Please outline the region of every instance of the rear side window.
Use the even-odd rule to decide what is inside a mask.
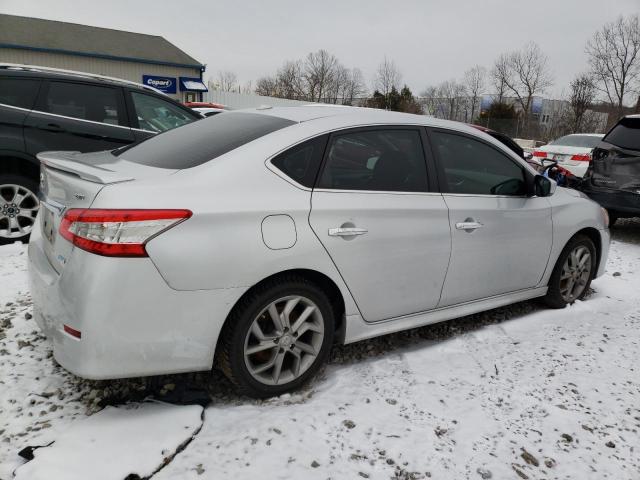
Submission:
[[[640,118],[622,118],[603,139],[606,142],[624,149],[640,150]]]
[[[576,135],[574,134],[561,137],[549,143],[549,145],[567,146],[572,147],[590,148],[594,148],[598,144],[601,139],[601,137],[593,135]]]
[[[20,78],[0,78],[0,103],[17,107],[29,109],[33,108],[38,91],[40,80]]]
[[[393,129],[385,129],[347,133],[333,136],[328,144],[325,165],[317,187],[329,189],[383,191],[424,192],[428,190],[425,158],[419,131],[415,130]]]
[[[304,142],[280,154],[270,162],[289,177],[298,183],[306,187],[312,188],[321,163],[323,154],[327,139],[326,135]]]
[[[124,124],[123,105],[121,99],[121,89],[76,83],[60,82],[52,81],[49,85],[44,107],[45,111],[54,114],[113,125],[120,125]]]
[[[265,135],[294,124],[295,122],[277,117],[251,113],[225,113],[197,121],[149,138],[145,141],[115,150],[111,153],[132,162],[155,167],[173,169],[184,169],[194,167],[205,163]]]
[[[134,107],[140,129],[146,130],[158,133],[190,123],[198,118],[175,105],[169,102],[150,95],[143,94],[135,92],[131,92]]]

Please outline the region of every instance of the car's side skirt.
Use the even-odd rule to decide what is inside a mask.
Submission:
[[[506,305],[543,296],[547,293],[547,286],[523,290],[495,296],[433,310],[372,323],[365,322],[360,315],[350,315],[345,320],[346,327],[344,344],[350,343],[391,333],[440,322],[492,309]]]

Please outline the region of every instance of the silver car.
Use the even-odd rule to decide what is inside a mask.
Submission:
[[[261,398],[298,388],[320,368],[334,342],[348,343],[542,296],[550,306],[560,308],[583,297],[592,279],[603,272],[609,247],[608,219],[600,207],[576,191],[559,188],[490,136],[465,125],[420,116],[367,109],[311,106],[238,111],[211,117],[121,149],[97,153],[49,152],[40,154],[43,204],[29,244],[30,281],[36,321],[53,342],[55,359],[68,370],[84,378],[103,379],[197,371],[219,366],[243,393]]]

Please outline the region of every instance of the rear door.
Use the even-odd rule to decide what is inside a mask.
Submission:
[[[540,282],[548,261],[552,243],[552,223],[550,203],[547,198],[527,197],[525,168],[496,147],[473,136],[442,129],[429,129],[429,136],[437,162],[441,189],[448,208],[452,235],[451,259],[439,306],[447,306],[534,287]]]
[[[27,151],[33,155],[46,150],[65,150],[89,152],[113,149],[133,142],[135,139],[128,122],[122,89],[117,86],[107,86],[88,83],[53,80],[45,82],[35,107],[25,122],[25,138]]]
[[[349,130],[331,135],[326,150],[322,170],[312,195],[310,225],[332,259],[353,296],[365,321],[373,322],[428,310],[436,307],[439,300],[450,254],[450,232],[447,209],[442,196],[431,189],[428,182],[423,141],[424,132],[420,128],[408,127],[381,127]]]
[[[13,154],[22,154],[24,149],[23,126],[29,112],[34,105],[41,81],[30,77],[5,76],[0,78],[0,154],[12,155]]]

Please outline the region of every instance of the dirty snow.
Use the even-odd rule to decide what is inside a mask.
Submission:
[[[52,446],[35,450],[35,459],[17,469],[15,479],[20,480],[48,480],[54,478],[69,480],[98,480],[123,479],[131,473],[146,478],[154,473],[197,433],[201,426],[202,406],[181,406],[153,403],[142,403],[119,407],[108,407],[82,421],[75,422],[56,438]]]
[[[163,458],[193,436],[193,440],[152,477],[156,479],[279,478],[331,479],[514,478],[640,479],[640,241],[640,223],[625,222],[615,231],[606,275],[593,283],[594,292],[587,300],[560,311],[542,309],[534,302],[527,302],[458,320],[335,349],[332,362],[306,390],[263,402],[237,397],[223,380],[212,387],[213,401],[205,411],[203,423],[171,421],[172,413],[166,412],[166,436],[172,440],[158,450],[153,441],[165,417],[160,411],[145,419],[143,411],[157,406],[139,402],[100,411],[105,392],[126,387],[135,401],[147,394],[144,382],[90,382],[77,379],[54,364],[48,345],[29,316],[30,308],[25,275],[25,248],[18,245],[0,247],[0,477],[5,480],[25,461],[16,455],[23,446],[55,443],[50,447],[36,450],[36,459],[17,470],[21,474],[32,471],[50,453],[66,461],[67,472],[48,471],[47,479],[72,478],[75,458],[62,452],[91,436],[102,440],[101,447],[91,451],[92,462],[100,466],[101,478],[124,479],[124,472],[148,475]],[[103,421],[111,415],[130,414],[136,427],[124,425],[119,439],[118,423]],[[123,445],[135,449],[150,440],[150,453],[132,456],[122,452]],[[177,388],[172,382],[160,391]]]

